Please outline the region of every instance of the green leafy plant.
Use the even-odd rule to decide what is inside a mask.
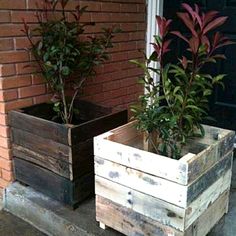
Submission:
[[[181,149],[189,139],[198,136],[204,136],[204,130],[201,124],[203,120],[208,118],[208,99],[212,92],[215,84],[220,84],[223,86],[222,79],[226,76],[222,74],[214,76],[209,74],[204,73],[203,67],[209,63],[215,63],[219,60],[226,58],[223,54],[218,54],[217,49],[233,43],[223,36],[218,32],[214,33],[211,37],[209,33],[225,23],[227,17],[218,17],[218,12],[212,11],[206,13],[200,12],[199,8],[196,4],[194,9],[185,3],[181,5],[186,12],[176,13],[190,32],[189,36],[184,36],[181,32],[177,31],[170,32],[171,20],[167,20],[163,17],[156,16],[160,34],[155,37],[154,50],[153,54],[142,63],[137,61],[131,61],[144,70],[144,76],[139,80],[145,87],[146,93],[140,97],[140,103],[131,108],[137,121],[137,128],[147,133],[147,138],[152,145],[155,152],[177,159],[181,158]],[[186,43],[187,49],[179,60],[178,58],[179,63],[175,64],[168,63],[164,64],[164,57],[170,50],[171,39],[169,39],[171,35],[178,37]],[[153,61],[159,63],[160,67],[157,69],[150,66]],[[153,74],[158,74],[160,79],[158,83],[154,81]]]
[[[45,79],[54,95],[53,104],[54,102],[54,110],[64,123],[68,124],[72,122],[73,114],[77,112],[73,105],[76,98],[85,80],[95,75],[95,67],[99,65],[108,59],[107,48],[113,47],[111,41],[117,29],[111,28],[104,28],[103,33],[98,36],[82,37],[85,30],[89,25],[94,25],[94,23],[81,23],[81,17],[86,11],[86,7],[81,8],[79,4],[76,8],[77,11],[69,13],[65,10],[69,0],[56,0],[52,1],[46,0],[42,11],[38,6],[38,9],[36,14],[38,22],[38,27],[31,30],[28,24],[24,21],[24,31],[31,45],[31,49],[30,50],[34,56]],[[33,36],[38,35],[41,37],[36,43]],[[66,91],[68,90],[72,91],[72,96],[66,96]]]

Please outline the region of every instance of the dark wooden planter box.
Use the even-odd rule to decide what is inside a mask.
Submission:
[[[63,203],[75,207],[81,201],[90,195],[94,192],[94,170],[93,147],[93,137],[123,124],[127,123],[127,110],[112,113],[110,108],[106,108],[84,101],[80,101],[75,103],[80,112],[80,118],[85,121],[78,125],[66,125],[50,121],[48,118],[51,112],[51,107],[47,104],[42,104],[23,109],[19,111],[11,111],[9,114],[12,134],[14,171],[16,180],[26,184]]]

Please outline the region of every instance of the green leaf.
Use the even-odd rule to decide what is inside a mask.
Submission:
[[[62,75],[67,76],[70,74],[70,70],[68,66],[63,66],[61,71]]]

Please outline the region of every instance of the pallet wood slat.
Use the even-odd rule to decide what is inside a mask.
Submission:
[[[203,236],[207,234],[213,227],[222,217],[226,213],[227,207],[227,200],[229,196],[229,191],[226,191],[213,203],[208,208],[196,222],[195,222],[184,232],[179,231],[173,228],[160,223],[150,218],[136,212],[131,209],[125,207],[100,196],[96,195],[96,219],[104,225],[111,227],[124,234],[128,236],[138,235],[143,236],[149,235],[166,236]]]
[[[81,124],[75,125],[63,125],[49,120],[52,115],[51,105],[47,104],[42,104],[16,111],[10,111],[11,138],[13,145],[13,159],[16,176],[16,179],[24,183],[34,186],[34,188],[49,195],[51,190],[51,196],[60,201],[73,207],[83,198],[90,194],[94,193],[94,176],[93,136],[117,127],[127,122],[127,110],[124,110],[112,113],[111,108],[107,108],[84,101],[76,101],[75,105],[80,111],[80,116]],[[44,190],[44,182],[48,179],[41,178],[38,174],[45,174],[49,179],[51,178],[61,183],[57,185],[58,191],[65,192],[63,196],[66,194],[71,198],[70,202],[62,197],[57,198],[55,188]],[[24,163],[29,170],[29,165],[35,169],[35,177],[43,181],[35,181],[31,182],[27,172],[22,174],[18,165],[22,166]],[[28,174],[29,175],[34,174],[29,171]],[[46,182],[45,188],[48,187]],[[82,180],[86,183],[81,183]]]
[[[136,190],[140,190],[145,193],[157,198],[167,201],[180,207],[186,208],[188,204],[194,200],[205,190],[210,186],[225,173],[231,168],[232,164],[232,153],[227,155],[220,161],[208,172],[204,174],[195,182],[187,186],[174,183],[174,182],[162,178],[129,168],[125,166],[112,162],[103,159],[95,156],[95,174],[104,178],[108,179],[112,181],[129,187]]]
[[[14,164],[14,170],[16,179],[51,197],[56,200],[60,201],[73,207],[77,203],[78,203],[87,197],[93,192],[88,187],[92,187],[94,182],[93,180],[94,178],[93,173],[89,173],[81,178],[82,180],[72,182],[67,179],[57,175],[52,172],[48,170],[35,165],[29,162],[16,158],[15,157]]]
[[[180,230],[184,230],[184,222],[185,210],[182,208],[156,198],[138,191],[126,186],[118,184],[114,182],[98,176],[96,176],[95,181],[95,194],[117,203],[126,207],[147,217],[150,217],[155,220],[166,225],[171,226],[175,228]]]
[[[149,152],[144,151],[143,137],[139,132],[135,131],[134,122],[128,124],[105,133],[94,138],[94,152],[95,156],[94,160],[95,170],[95,192],[97,199],[97,220],[101,223],[113,228],[127,235],[158,235],[205,236],[211,229],[227,211],[229,191],[231,182],[233,155],[233,146],[234,132],[209,126],[205,126],[207,134],[203,139],[196,139],[194,144],[185,148],[183,157],[179,160],[175,160]],[[211,219],[207,219],[211,214],[215,214]],[[109,216],[111,213],[115,220]]]
[[[53,140],[53,141],[62,143],[63,144],[68,145],[68,133],[69,127],[50,121],[31,115],[26,114],[22,112],[16,111],[11,111],[9,114],[9,118],[10,126],[19,129],[26,131],[44,138]]]

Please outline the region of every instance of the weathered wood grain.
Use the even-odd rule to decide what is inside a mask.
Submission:
[[[95,157],[95,174],[101,177],[105,178],[122,185],[129,187],[133,189],[152,196],[166,201],[170,203],[174,204],[180,207],[185,207],[187,201],[186,196],[187,198],[187,187],[183,185],[178,184],[159,177],[154,176],[116,163],[108,161],[98,157]]]
[[[227,155],[207,172],[202,175],[201,177],[191,184],[187,186],[181,185],[174,182],[139,171],[116,163],[108,161],[99,157],[95,157],[95,174],[102,177],[110,180],[117,183],[147,194],[184,208],[185,208],[199,196],[203,192],[230,169],[232,165],[232,153]]]
[[[187,154],[179,160],[176,160],[152,153],[143,151],[143,139],[135,127],[135,120],[123,126],[110,131],[102,136],[99,136],[94,139],[94,153],[95,155],[114,162],[148,173],[170,180],[183,185],[189,184],[198,178],[209,169],[229,152],[232,151],[232,140],[234,136],[234,132],[209,126],[204,126],[207,131],[206,137],[202,139],[196,139],[196,147],[201,144],[200,153],[195,154],[186,152]]]
[[[233,146],[234,134],[235,133],[230,131],[226,132],[221,131],[222,134],[220,139],[219,140],[214,142],[204,150],[197,155],[193,157],[187,161],[188,165],[188,183],[192,182],[196,179],[203,173],[224,157],[228,152],[232,152]]]
[[[113,228],[122,233],[128,236],[140,235],[141,236],[151,235],[162,236],[205,236],[211,229],[222,217],[226,212],[228,203],[229,191],[225,191],[216,201],[209,205],[209,206],[205,212],[188,228],[186,232],[182,232],[178,231],[171,227],[166,226],[155,221],[136,212],[131,209],[125,207],[100,196],[96,195],[96,217],[97,221],[101,222],[107,226]]]
[[[33,149],[33,151],[38,153],[42,155],[49,156],[53,157],[57,159],[63,160],[66,162],[72,163],[72,160],[70,156],[70,147],[66,145],[56,142],[50,139],[43,138],[41,137],[26,131],[19,129],[16,128],[12,129],[12,135],[13,143],[20,146],[30,149]]]
[[[216,201],[209,205],[208,209],[202,213],[200,217],[187,229],[185,235],[183,236],[206,236],[213,227],[224,215],[227,212],[229,195],[229,191],[225,191]]]
[[[200,177],[188,186],[187,197],[187,205],[188,205],[193,201],[203,192],[208,188],[217,180],[222,176],[229,170],[233,171],[232,170],[232,162],[233,156],[231,151],[230,153],[226,154],[223,159],[216,163],[211,169],[206,172]]]
[[[109,132],[105,134],[94,138],[94,155],[119,164],[139,170],[157,176],[168,179],[175,182],[182,184],[187,184],[187,167],[186,163],[182,163],[176,160],[159,155],[141,150],[133,147],[115,142],[107,139],[114,134],[113,132]]]
[[[9,114],[9,119],[11,127],[29,132],[32,134],[61,143],[67,145],[68,145],[68,137],[69,127],[66,126],[55,122],[50,121],[27,114],[17,111],[11,111]]]
[[[71,129],[71,139],[72,145],[76,144],[76,143],[85,141],[90,138],[96,136],[109,130],[124,124],[127,122],[128,117],[127,110],[123,110],[125,111],[122,111],[107,115],[91,120]]]
[[[70,169],[72,168],[70,163],[64,161],[59,159],[54,158],[50,156],[42,155],[30,149],[14,144],[13,144],[12,148],[13,152],[13,156],[35,164],[50,170],[55,173],[59,175],[69,179],[73,179],[73,173],[71,173]]]
[[[17,180],[24,183],[49,196],[56,200],[73,207],[81,201],[90,195],[94,193],[94,174],[92,173],[82,176],[79,180],[71,181],[41,167],[35,165],[27,161],[18,158],[14,158],[14,166],[15,175]]]
[[[170,227],[163,225],[152,219],[125,207],[115,203],[109,200],[97,195],[96,198],[96,220],[124,234],[128,236],[157,236],[184,236],[183,233]]]
[[[226,191],[230,189],[230,185],[232,173],[229,169],[226,173],[215,182],[207,189],[194,201],[187,207],[185,215],[185,229],[186,229],[198,219],[204,211],[208,209],[209,205],[210,205],[217,200],[220,196],[222,194]]]
[[[96,176],[95,181],[95,194],[108,199],[118,204],[133,210],[134,211],[168,226],[171,226],[181,231],[184,231],[184,227],[185,223],[184,221],[185,213],[185,209],[178,207],[167,202],[127,187],[113,182],[101,177]]]

